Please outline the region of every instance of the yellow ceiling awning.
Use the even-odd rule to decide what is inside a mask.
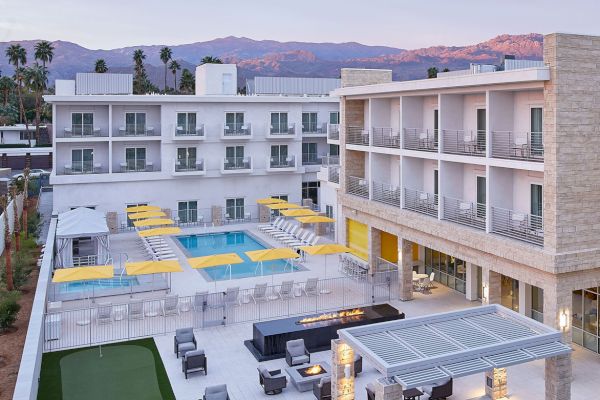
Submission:
[[[291,203],[280,203],[276,204],[271,204],[267,205],[267,207],[273,210],[295,209],[297,209],[303,208],[303,207],[299,205]]]
[[[139,231],[138,234],[141,237],[159,236],[164,235],[178,234],[181,233],[181,229],[178,227],[164,227],[162,228],[156,228]]]
[[[135,221],[133,222],[134,226],[139,227],[159,226],[170,225],[174,224],[174,220],[168,219],[155,218],[153,219],[147,219]]]
[[[306,253],[312,255],[326,255],[343,253],[347,253],[353,251],[348,247],[340,244],[327,244],[311,246],[301,246],[300,249]]]
[[[282,199],[276,198],[265,198],[257,200],[257,204],[266,205],[271,204],[275,204],[286,203],[287,201]]]
[[[107,265],[103,266],[88,266],[84,267],[62,268],[56,270],[52,281],[56,283],[63,282],[69,282],[102,279],[108,279],[113,278],[114,274],[113,265]]]
[[[295,219],[304,224],[321,223],[328,223],[335,222],[335,219],[330,218],[325,216],[316,216],[296,217],[298,218]]]
[[[145,275],[149,274],[162,273],[180,272],[184,271],[177,260],[162,260],[160,261],[150,261],[132,262],[128,262],[124,265],[128,275]]]
[[[287,217],[295,217],[310,216],[314,216],[318,215],[316,212],[309,209],[290,209],[288,210],[283,210],[282,209],[281,214]]]
[[[128,215],[128,218],[134,220],[162,217],[166,217],[165,213],[161,211],[146,211],[148,212],[144,212],[132,213]]]
[[[147,205],[145,206],[137,206],[127,207],[126,210],[127,213],[134,213],[152,211],[161,211],[161,208],[157,206],[151,206]]]
[[[250,251],[244,252],[251,260],[255,262],[288,259],[297,258],[299,257],[298,253],[290,248],[273,248],[269,249]]]
[[[245,261],[236,253],[227,253],[223,254],[217,254],[206,256],[201,257],[189,258],[187,260],[192,268],[197,269],[207,268],[212,267],[226,265],[243,263]]]

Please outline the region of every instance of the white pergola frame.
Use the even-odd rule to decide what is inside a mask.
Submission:
[[[495,368],[503,368],[540,359],[569,354],[573,349],[562,343],[561,332],[500,305],[494,304],[457,311],[442,313],[339,330],[339,337],[370,363],[383,375],[394,380],[406,389],[443,382],[449,378],[457,378],[491,370]]]

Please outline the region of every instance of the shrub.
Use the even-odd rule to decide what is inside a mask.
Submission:
[[[41,220],[40,222],[40,216],[38,212],[33,210],[29,212],[28,211],[27,220],[27,225],[28,233],[32,236],[36,237],[36,239],[39,235],[40,227]]]
[[[13,253],[13,256],[11,260],[11,264],[13,275],[13,284],[15,289],[20,289],[27,283],[28,277],[32,269],[30,256],[22,251],[18,253]],[[0,273],[0,277],[4,283],[6,280],[6,265],[4,257],[0,265],[1,270]]]
[[[18,303],[19,296],[18,292],[0,292],[0,331],[4,331],[12,326],[17,319],[17,315],[21,307]]]

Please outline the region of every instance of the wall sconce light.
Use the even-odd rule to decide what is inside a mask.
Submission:
[[[567,315],[566,311],[564,311],[559,314],[559,326],[562,330],[566,329],[567,325]]]
[[[482,300],[485,302],[487,302],[489,298],[489,287],[484,283],[482,287],[483,291],[482,296]]]
[[[351,375],[351,366],[350,364],[346,364],[344,368],[344,375],[346,379],[350,379]]]

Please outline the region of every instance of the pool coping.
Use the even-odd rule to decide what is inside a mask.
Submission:
[[[236,229],[234,230],[229,230],[214,232],[199,233],[178,235],[172,237],[173,241],[186,258],[193,258],[194,256],[186,249],[178,238],[183,237],[213,235],[232,233],[240,232],[249,236],[254,240],[267,249],[276,248],[269,244],[248,230],[242,229]],[[207,283],[212,283],[222,281],[231,281],[245,279],[253,279],[261,276],[259,275],[249,276],[227,279],[215,280],[207,273],[205,269],[195,269]],[[275,275],[280,275],[288,273],[293,273],[297,272],[308,271],[309,269],[304,266],[299,264],[293,265],[296,269],[289,272],[284,272],[273,274],[264,275],[264,276]]]

